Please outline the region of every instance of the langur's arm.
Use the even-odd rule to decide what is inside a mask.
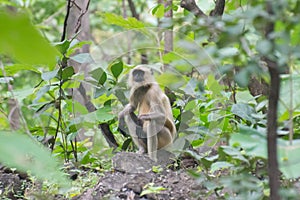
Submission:
[[[125,116],[129,115],[129,114],[132,110],[133,109],[131,105],[129,104],[127,104],[123,110],[119,113],[118,118],[119,123],[118,127],[118,131],[123,135],[126,136],[130,135],[128,134],[128,130],[125,125],[126,124],[125,120]]]

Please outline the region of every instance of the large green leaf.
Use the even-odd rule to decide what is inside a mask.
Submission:
[[[239,144],[243,149],[246,153],[248,155],[255,157],[261,157],[267,159],[267,141],[265,133],[261,133],[257,130],[247,127],[241,125],[239,133],[232,134],[229,143],[233,145]],[[300,160],[299,156],[300,152],[300,140],[293,140],[293,144],[291,144],[287,141],[280,138],[277,139],[278,149],[278,157],[279,167],[281,171],[286,178],[296,178],[300,177],[300,170],[299,172],[300,164]]]
[[[57,183],[61,186],[68,186],[70,183],[65,176],[64,173],[59,170],[58,162],[55,158],[51,156],[50,152],[45,148],[34,141],[24,134],[14,133],[10,132],[0,131],[0,162],[6,166],[16,168],[21,171],[25,172],[29,172],[36,177],[41,179],[45,179],[53,183]]]
[[[230,144],[232,145],[239,144],[243,148],[247,155],[258,157],[267,158],[267,142],[265,136],[261,133],[256,130],[249,127],[244,126],[240,126],[240,129],[238,133],[233,133],[230,139]]]
[[[121,61],[114,63],[111,65],[111,71],[114,77],[117,79],[122,72],[123,70],[123,62]]]
[[[249,121],[253,124],[255,123],[255,119],[251,116],[256,113],[255,112],[254,108],[248,105],[249,104],[240,103],[236,103],[238,104],[234,104],[231,109],[231,112],[236,115],[245,120]]]
[[[94,78],[97,82],[97,84],[103,85],[107,79],[107,75],[102,68],[98,68],[88,73],[92,74],[91,75],[93,79]]]
[[[57,74],[59,70],[60,69],[55,69],[55,70],[47,72],[41,74],[41,78],[46,81],[48,81],[55,77]]]
[[[81,64],[88,64],[93,62],[93,59],[89,53],[79,53],[81,54],[77,54],[75,55],[70,57],[70,59],[71,59]]]
[[[227,169],[233,167],[234,165],[230,163],[222,161],[218,161],[220,162],[216,162],[211,165],[211,169],[210,172],[213,173],[218,170]]]
[[[289,118],[288,114],[287,114],[290,109],[295,113],[300,112],[300,100],[299,95],[300,97],[300,92],[299,87],[300,89],[300,77],[299,75],[295,75],[289,76],[291,75],[284,75],[281,80],[280,97],[279,105],[278,106],[278,110],[279,120],[284,121],[282,120],[286,120]]]
[[[151,13],[153,13],[151,14],[159,18],[163,17],[165,12],[164,7],[164,5],[163,4],[159,4],[157,5],[153,8]]]
[[[62,70],[61,69],[58,71],[57,78],[59,79],[66,80],[73,76],[75,73],[75,71],[73,67],[71,66],[69,66],[67,67]]]
[[[280,139],[278,142],[279,150],[279,161],[280,169],[282,172],[286,177],[287,178],[296,178],[300,177],[300,157],[299,159],[300,151],[300,140],[294,140],[292,145],[288,143],[290,142],[288,141],[284,141]]]
[[[0,53],[6,54],[10,56],[20,62],[24,64],[35,65],[48,65],[52,70],[56,63],[56,57],[59,56],[59,52],[44,39],[31,23],[28,16],[20,13],[12,15],[4,12],[0,12]]]

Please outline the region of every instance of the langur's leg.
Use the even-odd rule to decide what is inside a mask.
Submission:
[[[158,149],[161,149],[166,147],[170,145],[171,143],[172,145],[173,140],[172,135],[169,129],[165,127],[157,134],[158,142]]]

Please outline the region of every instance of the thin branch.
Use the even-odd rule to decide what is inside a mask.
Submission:
[[[133,17],[139,20],[139,15],[136,10],[134,3],[132,0],[128,0],[128,4],[131,11]]]
[[[75,27],[75,34],[78,33],[81,26],[81,20],[83,16],[87,13],[89,7],[90,1],[91,0],[88,0],[87,4],[86,5],[85,11],[83,13],[82,10],[81,11],[80,9],[81,13],[78,18],[77,23]]]
[[[225,0],[216,0],[215,2],[215,6],[214,11],[213,9],[210,13],[210,16],[222,16],[224,11],[225,5]]]
[[[206,18],[207,16],[197,5],[195,1],[196,0],[183,0],[180,2],[180,6],[191,12],[197,17],[204,17]]]
[[[69,17],[71,6],[71,0],[68,0],[67,8],[67,12],[64,20],[63,33],[62,32],[61,42],[65,40],[66,39],[67,27],[67,22]]]

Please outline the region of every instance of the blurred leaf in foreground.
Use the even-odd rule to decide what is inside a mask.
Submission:
[[[0,10],[0,54],[6,54],[10,56],[20,62],[24,64],[35,65],[48,65],[52,70],[55,66],[56,62],[56,57],[59,56],[59,52],[44,39],[31,23],[29,17],[24,14],[15,13],[14,15],[4,12]]]
[[[0,162],[9,167],[12,167],[24,172],[29,172],[33,175],[40,179],[45,179],[50,182],[55,183],[63,187],[67,187],[70,183],[67,179],[63,172],[62,173],[59,169],[58,161],[52,157],[49,151],[42,146],[36,143],[32,140],[26,135],[13,132],[15,133],[10,132],[0,131]]]

